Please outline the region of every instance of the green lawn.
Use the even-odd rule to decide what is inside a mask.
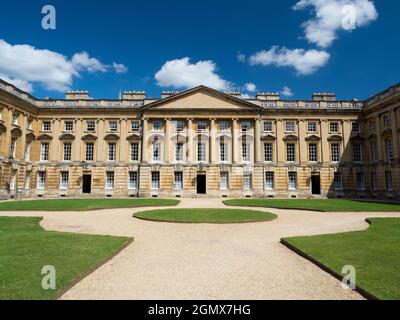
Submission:
[[[275,215],[267,212],[249,210],[229,209],[164,209],[162,210],[154,210],[141,212],[134,214],[134,217],[147,220],[170,222],[200,223],[230,223],[253,222],[257,222],[274,220],[276,217]]]
[[[284,209],[295,209],[316,211],[329,212],[400,212],[400,204],[395,204],[389,203],[358,200],[332,199],[236,199],[232,200],[228,200],[224,201],[224,204],[230,206],[264,207]]]
[[[52,299],[63,289],[108,257],[115,253],[132,239],[123,237],[118,237],[83,235],[44,231],[39,224],[41,218],[22,218],[0,217],[0,300],[12,300],[16,299],[33,300]],[[54,266],[56,271],[56,290],[44,290],[41,285],[43,276],[41,272],[43,267],[49,265]]]
[[[56,200],[41,200],[19,201],[9,201],[0,203],[0,211],[80,211],[115,208],[131,208],[138,207],[161,206],[174,206],[178,204],[179,200],[161,199],[58,199]]]
[[[390,218],[378,218],[370,220],[372,224],[367,231],[345,233],[332,235],[290,238],[285,240],[308,255],[314,258],[340,275],[344,265],[351,265],[356,267],[356,281],[358,286],[373,295],[381,299],[400,299],[400,274],[399,270],[400,262],[400,219]]]

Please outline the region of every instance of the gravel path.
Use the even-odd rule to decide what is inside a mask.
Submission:
[[[278,215],[278,219],[271,222],[231,225],[191,224],[177,224],[149,222],[132,218],[132,212],[154,209],[153,208],[119,209],[84,212],[54,212],[14,213],[0,212],[1,216],[43,216],[42,226],[47,230],[92,234],[131,236],[135,237],[135,242],[114,258],[67,292],[61,299],[315,299],[363,299],[355,292],[343,289],[338,281],[311,263],[295,254],[279,243],[281,237],[324,234],[366,229],[368,226],[364,219],[368,217],[400,217],[400,213],[323,213],[292,210],[258,209],[272,212]],[[179,207],[184,208],[196,207],[207,208],[224,207],[220,199],[183,199]]]

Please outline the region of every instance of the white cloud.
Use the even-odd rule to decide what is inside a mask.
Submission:
[[[43,86],[46,90],[63,92],[70,89],[75,77],[80,77],[82,72],[87,72],[91,73],[100,72],[108,72],[109,66],[102,63],[85,52],[75,53],[71,59],[59,53],[44,49],[38,49],[29,45],[12,45],[0,38],[0,78],[15,85],[23,90],[29,92],[33,92],[35,83]]]
[[[237,60],[240,62],[245,62],[246,58],[246,55],[244,54],[239,53],[237,56]]]
[[[315,13],[315,17],[305,22],[303,25],[305,32],[306,39],[311,43],[315,44],[323,48],[329,47],[337,37],[337,34],[340,29],[346,30],[350,30],[367,25],[378,18],[378,13],[374,5],[373,1],[367,0],[301,0],[292,8],[295,10],[302,10],[308,7],[313,7]]]
[[[251,92],[255,92],[257,89],[256,85],[255,84],[250,82],[251,83],[247,83],[244,85],[244,89],[247,91]]]
[[[191,64],[189,56],[185,58],[167,61],[155,75],[156,80],[158,85],[162,87],[185,88],[191,88],[196,86],[203,85],[222,91],[230,90],[232,84],[229,82],[221,78],[216,72],[217,66],[213,61],[199,61],[195,64]]]
[[[289,87],[285,86],[281,92],[279,93],[284,96],[289,97],[293,96],[293,92],[292,91]]]
[[[113,67],[116,73],[121,73],[119,74],[126,73],[128,72],[128,68],[125,65],[116,63],[115,61],[113,64]]]
[[[301,75],[308,75],[313,73],[326,64],[330,58],[330,54],[324,51],[312,50],[305,51],[304,49],[295,49],[291,50],[284,47],[280,48],[279,46],[274,46],[268,51],[264,50],[254,54],[249,59],[250,65],[262,65],[266,66],[273,65],[279,67],[292,67]]]

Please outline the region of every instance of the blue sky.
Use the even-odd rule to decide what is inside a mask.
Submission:
[[[337,92],[338,98],[349,99],[354,97],[363,99],[400,81],[400,60],[398,56],[400,49],[398,18],[400,2],[388,0],[377,1],[363,0],[326,0],[335,8],[347,4],[368,3],[365,12],[356,11],[356,30],[346,31],[334,26],[340,14],[320,4],[320,0],[302,0],[295,11],[292,7],[301,0],[268,1],[264,0],[233,1],[218,0],[188,1],[130,1],[126,0],[102,1],[87,0],[51,1],[46,3],[55,6],[57,14],[57,30],[44,30],[41,26],[43,1],[15,1],[3,3],[0,19],[0,76],[17,84],[22,84],[36,96],[62,97],[64,88],[89,90],[92,97],[117,98],[119,90],[144,90],[151,96],[158,97],[163,90],[182,90],[201,81],[218,89],[242,90],[245,94],[253,95],[258,91],[286,92],[285,98],[309,98],[314,91]],[[322,36],[315,30],[306,31],[302,25],[307,21],[318,28],[322,25],[327,29]],[[119,73],[112,67],[113,63],[126,66],[127,72]],[[323,22],[316,20],[316,13],[325,14]],[[63,80],[59,81],[57,68],[61,68]],[[336,40],[328,40],[332,33]],[[303,66],[311,63],[310,69]]]

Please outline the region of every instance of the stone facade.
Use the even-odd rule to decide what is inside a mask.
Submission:
[[[198,196],[221,197],[306,197],[310,196],[400,198],[400,170],[399,166],[400,132],[400,85],[396,85],[366,101],[338,101],[333,93],[315,93],[311,101],[282,101],[277,93],[261,93],[252,99],[242,99],[238,93],[222,93],[203,86],[179,93],[164,93],[160,99],[147,98],[145,92],[125,92],[120,100],[92,100],[86,91],[68,92],[64,100],[38,100],[5,82],[0,81],[0,198],[71,197],[93,196],[104,197],[189,197]]]

